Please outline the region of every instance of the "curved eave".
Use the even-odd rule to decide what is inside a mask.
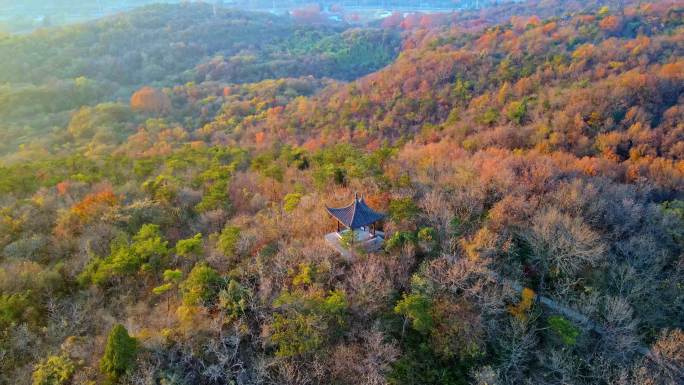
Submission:
[[[336,218],[341,223],[347,227],[354,229],[370,225],[385,218],[384,214],[379,213],[368,207],[363,199],[356,199],[353,203],[345,207],[333,208],[326,206],[326,209],[330,215]]]

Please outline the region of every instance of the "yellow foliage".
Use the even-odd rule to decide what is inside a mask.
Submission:
[[[189,329],[194,327],[200,315],[201,311],[197,306],[193,306],[181,305],[176,310],[176,314],[182,326]]]
[[[532,307],[533,304],[536,297],[536,293],[532,289],[528,288],[524,288],[521,295],[521,301],[516,305],[512,305],[508,307],[509,312],[514,316],[520,320],[527,320],[527,315]]]
[[[501,105],[503,105],[507,100],[509,96],[510,92],[510,84],[509,82],[505,82],[501,87],[499,90],[497,98],[497,102]]]
[[[579,60],[584,60],[592,58],[596,53],[596,48],[593,44],[587,43],[580,46],[574,51],[572,55],[574,59]]]
[[[482,257],[490,257],[495,254],[497,247],[497,241],[496,234],[486,228],[481,228],[471,240],[462,240],[462,246],[467,256],[470,260],[476,260]]]
[[[148,328],[144,328],[139,331],[139,332],[136,337],[140,340],[144,341],[149,340],[154,337],[155,333],[156,334],[155,330],[153,330]]]

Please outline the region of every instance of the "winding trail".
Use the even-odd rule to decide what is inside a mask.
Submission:
[[[534,301],[540,304],[554,312],[561,314],[568,319],[578,324],[583,328],[587,330],[591,330],[602,336],[608,335],[607,330],[596,322],[583,314],[575,310],[565,306],[550,298],[535,293]],[[639,345],[636,350],[641,354],[649,359],[656,364],[670,371],[679,377],[684,384],[684,368],[680,368],[669,362],[662,359],[648,347],[643,345]],[[493,279],[500,283],[508,285],[515,290],[518,294],[522,294],[523,286],[517,282],[501,277],[492,272]]]

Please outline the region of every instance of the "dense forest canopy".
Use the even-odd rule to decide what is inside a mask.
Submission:
[[[56,126],[63,126],[74,108],[105,102],[127,102],[133,92],[143,86],[168,87],[190,83],[218,82],[245,83],[288,77],[312,76],[351,80],[383,67],[395,58],[402,42],[397,31],[368,28],[352,28],[340,23],[304,24],[290,18],[261,13],[248,13],[226,9],[216,12],[209,4],[151,6],[93,23],[0,39],[0,115],[10,150],[32,138],[43,136]]]
[[[372,385],[437,384],[678,385],[684,378],[684,2],[543,0],[447,14],[393,14],[369,28],[311,18],[230,10],[205,4],[155,5],[90,23],[0,39],[0,384],[355,384]],[[324,209],[348,204],[358,191],[370,207],[388,215],[380,225],[386,237],[382,251],[357,250],[347,259],[326,244],[323,236],[336,228]]]

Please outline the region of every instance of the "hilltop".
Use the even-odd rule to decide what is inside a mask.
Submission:
[[[449,15],[395,15],[371,29],[226,10],[216,19],[205,5],[157,6],[89,24],[0,41],[0,52],[14,52],[13,60],[2,60],[5,99],[15,104],[0,108],[3,159],[0,164],[0,384],[233,384],[445,385],[571,384],[678,385],[684,373],[684,78],[684,2],[533,2]],[[340,254],[323,240],[336,226],[325,207],[343,207],[357,192],[372,211],[387,214],[380,226],[386,238],[381,251]],[[94,94],[56,93],[33,106],[37,92],[67,81],[95,86]]]

